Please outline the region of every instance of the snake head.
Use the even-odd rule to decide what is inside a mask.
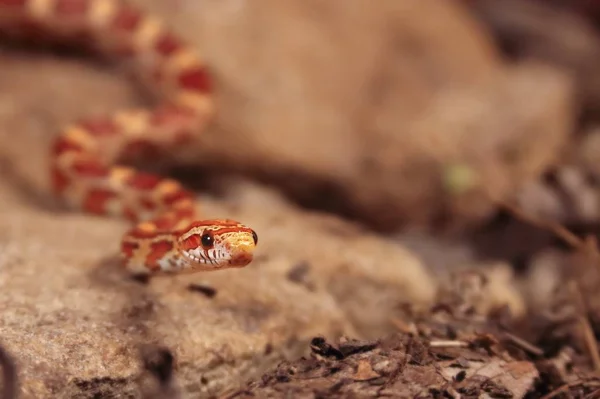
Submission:
[[[183,257],[191,263],[193,268],[208,270],[215,270],[223,268],[243,267],[249,264],[253,259],[253,254],[258,241],[257,233],[250,228],[236,221],[215,219],[194,222],[179,235],[178,240],[179,250]]]

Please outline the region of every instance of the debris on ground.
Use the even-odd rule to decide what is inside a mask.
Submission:
[[[507,307],[495,309],[481,314],[478,304],[485,301],[488,282],[483,274],[475,271],[457,273],[455,280],[440,290],[437,302],[427,309],[418,309],[408,306],[401,308],[393,321],[399,331],[377,340],[360,340],[343,337],[335,343],[320,336],[313,338],[310,344],[310,354],[295,361],[284,361],[258,379],[251,382],[243,389],[228,393],[225,397],[230,399],[263,398],[345,398],[349,397],[454,398],[475,397],[508,398],[596,397],[600,394],[600,378],[596,372],[593,352],[586,350],[586,343],[577,340],[585,336],[586,323],[582,324],[574,305],[570,316],[546,320],[545,328],[536,328],[537,317],[513,319]]]

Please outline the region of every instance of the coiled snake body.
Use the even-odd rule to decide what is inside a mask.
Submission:
[[[184,145],[205,127],[214,114],[211,82],[205,67],[196,51],[163,26],[159,20],[117,0],[0,0],[0,30],[5,34],[44,36],[82,40],[102,55],[121,59],[139,68],[162,96],[163,101],[156,108],[127,110],[105,117],[82,120],[64,128],[58,136],[51,151],[51,177],[53,189],[71,206],[95,214],[128,218],[135,226],[122,237],[121,251],[126,269],[135,274],[150,275],[215,270],[248,265],[252,261],[258,235],[250,228],[234,220],[198,220],[193,195],[174,180],[138,171],[130,167],[113,165],[145,146],[173,148]]]

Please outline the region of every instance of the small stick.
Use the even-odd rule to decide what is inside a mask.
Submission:
[[[516,206],[503,201],[495,201],[499,206],[504,208],[517,218],[524,222],[526,222],[541,229],[549,231],[553,233],[557,236],[576,249],[590,249],[586,244],[586,240],[584,240],[567,229],[558,223],[551,221],[543,220],[527,214]]]
[[[537,356],[544,356],[544,351],[540,348],[521,338],[509,332],[502,332],[506,338],[523,349]]]
[[[584,335],[584,339],[592,360],[593,365],[596,373],[600,373],[600,356],[597,344],[593,330],[586,315],[587,314],[585,301],[576,281],[572,280],[569,283],[569,288],[574,300],[578,306],[578,318]]]
[[[550,399],[557,396],[562,393],[566,391],[570,388],[570,385],[569,384],[565,384],[555,389],[549,393],[540,398],[541,399]]]

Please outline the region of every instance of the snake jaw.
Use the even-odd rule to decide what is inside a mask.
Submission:
[[[253,253],[256,246],[250,241],[237,238],[214,245],[212,249],[206,250],[200,246],[192,249],[180,249],[180,253],[190,262],[192,263],[194,268],[211,269],[219,269],[225,267],[243,267],[251,263],[253,259]]]
[[[183,257],[190,263],[190,267],[194,269],[213,270],[224,268],[243,268],[252,262],[257,242],[257,235],[253,230],[236,222],[236,226],[232,226],[232,221],[216,221],[205,221],[189,227],[178,239],[178,248]]]

